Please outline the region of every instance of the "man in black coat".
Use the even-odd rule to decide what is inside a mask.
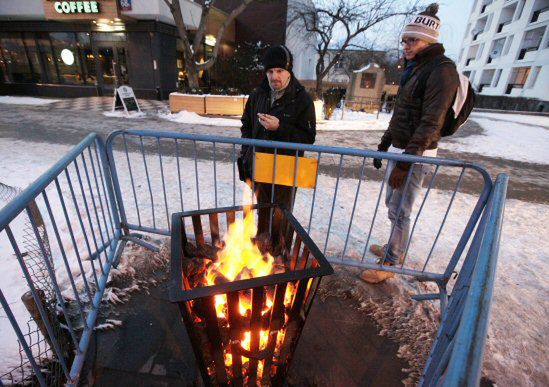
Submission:
[[[315,142],[316,130],[316,123],[314,105],[312,99],[305,89],[298,81],[292,72],[293,58],[287,47],[280,45],[268,48],[263,56],[262,61],[266,75],[260,86],[253,91],[248,100],[241,120],[242,124],[241,131],[243,138],[311,144]],[[252,150],[243,145],[239,165],[239,169],[241,180],[251,181]],[[273,202],[289,208],[293,205],[292,193],[293,187],[275,185]],[[272,184],[255,183],[258,204],[271,203]],[[277,243],[282,240],[278,234],[282,217],[280,211],[275,211],[272,220],[272,241]],[[270,210],[259,210],[258,235],[269,230],[269,218]],[[294,151],[279,149],[276,154],[296,155]],[[273,148],[256,148],[257,152],[273,153]]]

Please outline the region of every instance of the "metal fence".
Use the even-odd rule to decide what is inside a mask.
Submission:
[[[15,370],[2,375],[1,384],[20,384],[60,385],[66,382],[73,383],[78,379],[108,277],[121,235],[120,225],[106,165],[106,158],[102,140],[94,134],[90,134],[50,169],[0,211],[0,235],[3,251],[11,250],[11,260],[3,262],[3,270],[10,270],[10,264],[18,265],[20,275],[10,285],[0,289],[0,302],[3,313],[11,324],[16,341],[24,353],[27,360],[23,361],[9,357],[3,359],[3,365],[8,366],[13,362]],[[34,258],[47,272],[48,283],[36,280],[35,266],[29,264],[28,254],[35,254]],[[32,232],[29,236],[24,227],[27,221]],[[29,241],[38,248],[38,252],[29,249]],[[27,310],[21,308],[21,302],[22,298]],[[34,318],[28,323],[29,314]],[[50,238],[45,238],[45,229]]]
[[[460,161],[344,148],[175,133],[137,130],[117,131],[109,136],[106,145],[123,227],[133,230],[170,235],[170,215],[174,212],[231,206],[242,203],[247,185],[239,181],[236,163],[242,145],[276,154],[285,153],[297,155],[302,152],[318,161],[317,183],[314,189],[303,189],[295,187],[296,175],[292,189],[296,196],[292,210],[331,262],[371,269],[379,269],[414,276],[423,281],[432,281],[438,285],[438,292],[426,295],[418,295],[417,299],[440,299],[443,310],[447,297],[446,286],[456,268],[490,193],[492,183],[487,172],[478,165]],[[385,258],[377,263],[367,248],[373,241],[382,244],[393,237],[394,231],[390,226],[381,202],[385,193],[387,176],[371,167],[373,157],[389,160],[412,162],[414,167],[432,171],[427,179],[428,186],[419,200],[420,206],[414,217],[403,261],[400,265],[390,267],[382,265]],[[477,189],[476,194],[469,193],[459,206],[455,209],[461,186],[466,181]],[[434,193],[439,179],[446,190],[446,194]],[[273,182],[277,171],[275,160]],[[248,195],[248,200],[254,200],[254,195]]]
[[[316,185],[311,189],[295,188],[296,176],[292,190],[295,195],[292,212],[331,261],[335,263],[394,272],[437,284],[431,294],[416,295],[417,300],[439,299],[445,316],[455,312],[453,304],[446,308],[448,287],[456,293],[470,284],[473,278],[465,272],[472,271],[483,252],[479,244],[487,229],[477,225],[492,191],[492,182],[487,172],[480,166],[462,161],[410,156],[353,149],[167,132],[128,130],[111,133],[104,148],[102,140],[93,134],[89,136],[5,208],[0,211],[0,237],[7,236],[37,309],[52,355],[59,364],[69,384],[77,383],[108,276],[128,241],[156,249],[140,238],[139,231],[169,236],[173,212],[226,207],[254,202],[254,183],[251,188],[239,181],[236,163],[242,145],[277,154],[304,155],[317,160]],[[383,243],[392,238],[393,233],[382,202],[387,186],[387,169],[377,170],[370,166],[373,158],[414,163],[412,167],[426,170],[426,186],[417,201],[418,205],[411,222],[411,235],[401,265],[388,267],[377,261],[367,249],[373,243]],[[43,257],[48,256],[36,230],[36,217],[29,207],[35,199],[50,235],[53,261],[57,270],[44,259],[55,290],[56,313],[66,327],[67,337],[63,338],[53,332],[51,318],[40,303],[39,291],[28,274],[14,227],[17,217],[24,212],[28,216]],[[41,370],[45,360],[33,353],[21,329],[22,323],[10,309],[14,302],[0,290],[0,302],[29,361],[27,383],[49,384]],[[73,346],[74,357],[60,346],[65,340]],[[452,276],[455,271],[461,271],[458,279],[454,284]],[[467,255],[462,268],[459,260],[466,251]],[[273,182],[277,172],[275,156]],[[476,238],[470,239],[477,226]]]
[[[501,173],[497,178],[489,201],[475,234],[474,238],[449,299],[449,304],[443,316],[437,335],[420,381],[420,386],[429,386],[440,385],[442,380],[445,386],[469,386],[478,385],[480,380],[492,298],[504,210],[508,178]]]

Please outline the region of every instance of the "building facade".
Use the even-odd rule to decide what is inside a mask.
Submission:
[[[262,2],[258,1],[250,3],[244,11],[236,18],[235,27],[235,43],[254,42],[261,42],[267,45],[286,45],[292,53],[294,58],[293,72],[298,79],[304,81],[316,79],[315,70],[317,54],[315,50],[316,40],[314,36],[303,34],[303,29],[299,22],[291,24],[291,10],[297,5],[311,2],[311,0],[278,0]],[[241,3],[241,0],[216,0],[215,6],[228,13]]]
[[[517,99],[528,99],[539,100],[528,104],[528,110],[547,110],[549,97],[549,0],[475,0],[468,22],[466,33],[460,52],[458,63],[458,69],[468,76],[473,86],[478,92],[480,97],[487,101],[492,97],[511,97]]]
[[[70,97],[112,94],[114,87],[124,83],[133,87],[138,97],[147,98],[166,98],[169,92],[177,89],[178,69],[177,33],[171,13],[163,0],[99,0],[95,1],[1,0],[0,8],[0,93],[5,94],[25,94]],[[202,7],[190,1],[182,0],[183,17],[190,30],[196,29]]]
[[[125,84],[131,86],[138,97],[165,99],[185,78],[183,47],[170,11],[163,0],[107,0],[85,1],[22,0],[0,0],[0,94],[19,94],[64,97],[111,95],[117,85]],[[294,54],[294,72],[299,79],[314,79],[314,48],[293,29],[288,26],[288,7],[292,0],[272,2],[254,2],[226,28],[220,48],[220,55],[230,59],[238,42],[262,42],[268,44],[287,44]],[[203,44],[199,51],[202,59],[206,60],[213,49],[217,32],[231,10],[240,4],[242,0],[218,0],[208,16]],[[200,0],[180,0],[183,18],[192,39],[201,18],[202,5]],[[202,78],[206,86],[215,84],[215,71],[206,71]]]

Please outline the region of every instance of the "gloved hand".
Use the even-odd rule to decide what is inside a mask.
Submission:
[[[376,169],[380,169],[382,166],[382,160],[380,159],[375,159],[377,158],[373,159],[373,165]]]

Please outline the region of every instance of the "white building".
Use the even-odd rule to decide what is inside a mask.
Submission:
[[[469,77],[474,88],[482,95],[534,98],[544,101],[549,101],[549,28],[549,0],[475,0],[469,19],[458,62],[458,69]]]

